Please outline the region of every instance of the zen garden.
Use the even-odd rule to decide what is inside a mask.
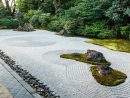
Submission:
[[[130,0],[0,0],[0,98],[130,98],[130,30]]]

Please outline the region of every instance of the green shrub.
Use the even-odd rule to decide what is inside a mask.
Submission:
[[[67,20],[64,26],[64,28],[68,35],[82,35],[80,34],[82,31],[82,25],[81,25],[79,20],[69,20],[68,22]]]
[[[24,14],[24,20],[25,22],[29,22],[29,21],[33,16],[34,15],[38,15],[42,14],[42,11],[40,10],[29,10],[28,12]]]
[[[103,20],[100,20],[93,22],[91,26],[96,30],[99,30],[107,28],[107,21]]]
[[[86,25],[82,33],[80,34],[83,36],[93,38],[97,38],[97,36],[100,32],[100,30],[96,30],[91,26]]]
[[[97,22],[92,22],[94,23],[90,24],[85,25],[85,26],[81,34],[83,36],[93,38],[98,38],[98,34],[102,32],[102,30],[103,30],[108,27],[106,26],[107,22],[105,21],[95,21]]]
[[[39,16],[37,15],[33,15],[31,19],[30,20],[31,24],[35,27],[39,27],[40,26],[39,21]]]
[[[0,18],[2,18],[6,17],[8,13],[6,8],[4,7],[3,3],[0,2]]]
[[[124,38],[127,38],[128,39],[130,35],[130,25],[126,25],[128,26],[124,26],[120,27],[121,36]]]
[[[75,23],[71,21],[66,21],[66,22],[64,26],[65,31],[66,30],[68,34],[70,34],[74,33],[75,25]]]
[[[51,21],[49,25],[48,26],[49,29],[57,32],[61,30],[63,27],[64,26],[60,21],[56,20],[55,21]]]
[[[47,27],[48,23],[50,22],[51,14],[49,13],[38,13],[34,15],[30,18],[30,20],[31,24],[35,27],[39,28],[40,27]]]
[[[6,26],[8,28],[12,28],[10,29],[14,28],[17,28],[19,24],[18,20],[14,19],[10,19],[4,18],[2,19],[0,19],[0,26]]]
[[[38,20],[42,27],[47,27],[47,25],[50,21],[51,15],[50,13],[42,13],[39,17],[39,19]]]
[[[113,31],[109,30],[103,30],[96,36],[101,39],[107,39],[115,37],[114,36]]]

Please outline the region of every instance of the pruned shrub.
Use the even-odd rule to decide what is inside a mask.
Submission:
[[[103,30],[96,36],[101,39],[107,39],[115,37],[114,36],[113,31],[111,30]]]
[[[64,28],[68,35],[80,35],[80,34],[82,31],[82,25],[81,25],[79,20],[70,20],[66,21],[66,22],[64,26]]]
[[[121,36],[124,38],[127,38],[128,39],[130,35],[130,25],[126,25],[128,26],[124,26],[120,27]]]
[[[17,28],[19,24],[19,21],[15,19],[11,19],[3,18],[1,19],[0,20],[0,26],[4,26],[11,29],[13,28]]]
[[[51,15],[50,13],[41,13],[43,14],[39,15],[38,21],[41,25],[43,27],[47,27],[47,25],[50,21]]]

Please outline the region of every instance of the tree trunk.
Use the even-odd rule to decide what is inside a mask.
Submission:
[[[10,6],[9,5],[9,1],[11,0],[5,0],[6,7],[9,13],[9,15],[13,16],[12,15],[12,12]]]
[[[60,5],[60,0],[54,0],[53,3],[55,10],[55,15],[58,15],[59,14],[58,9]]]
[[[5,0],[6,7],[8,11],[9,15],[13,17],[15,12],[16,7],[15,0],[12,0],[10,3],[10,0]],[[10,4],[11,4],[11,5],[10,6]]]

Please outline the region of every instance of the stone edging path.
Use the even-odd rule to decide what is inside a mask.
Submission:
[[[46,86],[48,85],[46,85],[38,80],[38,79],[31,75],[27,70],[23,69],[22,69],[20,65],[16,65],[15,61],[13,60],[8,56],[1,50],[0,51],[0,57],[4,62],[1,61],[3,66],[15,77],[13,78],[16,78],[20,83],[21,84],[31,93],[34,98],[60,98],[60,96],[55,95],[53,91],[51,91],[49,87]]]

